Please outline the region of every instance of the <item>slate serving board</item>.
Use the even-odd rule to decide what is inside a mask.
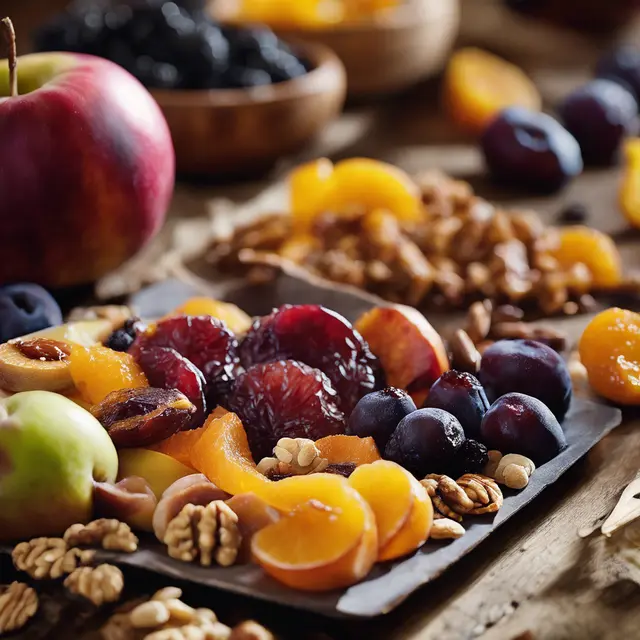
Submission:
[[[505,491],[504,505],[497,514],[470,519],[464,523],[468,530],[462,538],[448,543],[429,542],[413,555],[403,560],[377,565],[366,581],[345,590],[318,594],[295,591],[282,586],[264,575],[257,566],[246,565],[229,568],[204,568],[175,561],[167,556],[161,545],[148,540],[136,554],[104,554],[123,564],[144,568],[155,572],[232,592],[335,617],[371,617],[389,612],[415,590],[438,576],[477,545],[561,476],[564,472],[621,422],[621,413],[618,409],[584,400],[575,400],[563,425],[569,446],[560,455],[537,470],[526,489],[520,492]],[[195,281],[189,284],[173,279],[148,288],[135,295],[132,301],[142,317],[159,317],[194,294],[204,292],[235,302],[252,315],[264,314],[282,304],[320,303],[341,313],[351,320],[372,306],[372,299],[343,290],[311,284],[283,274],[273,282],[265,285],[254,286],[226,281],[214,284]]]

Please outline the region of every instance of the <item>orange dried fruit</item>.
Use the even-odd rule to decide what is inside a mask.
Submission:
[[[591,387],[601,396],[616,403],[627,405],[640,405],[640,314],[619,308],[610,308],[596,315],[583,332],[579,344],[580,359],[586,369]]]
[[[83,347],[79,345],[73,345],[69,362],[71,376],[81,399],[92,405],[99,404],[110,392],[131,388],[139,388],[149,386],[145,375],[133,357],[127,353],[117,352],[100,345],[95,345],[91,347]]]
[[[276,523],[261,530],[253,537],[252,550],[254,559],[268,574],[288,586],[301,590],[318,591],[347,587],[363,579],[370,571],[376,560],[378,546],[375,517],[370,507],[358,492],[351,488],[344,478],[322,474],[315,474],[287,479],[274,484],[288,483],[294,487],[292,494],[286,489],[290,496],[305,494],[314,489],[314,478],[333,478],[331,492],[324,497],[331,499],[328,505],[320,499],[311,499],[301,503],[290,513]]]
[[[401,466],[391,461],[381,460],[373,463],[360,466],[351,474],[348,480],[350,485],[362,495],[372,509],[376,518],[379,548],[382,548],[398,533],[410,516],[414,502],[414,496],[412,478],[411,474]]]
[[[307,230],[311,225],[315,217],[326,210],[328,196],[332,183],[333,163],[326,158],[320,158],[314,161],[299,166],[289,174],[290,206],[295,229],[299,232]]]
[[[232,413],[227,413],[219,417],[211,416],[202,429],[203,433],[193,444],[191,451],[191,465],[224,491],[233,495],[252,492],[268,501],[269,490],[274,483],[258,471],[251,454],[245,429],[239,417]]]
[[[407,173],[394,165],[367,158],[353,158],[342,161],[335,165],[331,181],[331,187],[326,203],[327,210],[348,214],[355,211],[372,211],[376,209],[385,209],[391,212],[400,220],[414,223],[422,218],[423,212],[420,189]]]
[[[446,371],[450,368],[446,350],[440,336],[421,313],[414,308],[403,305],[393,305],[385,307],[377,307],[363,314],[354,325],[378,358],[386,375],[387,384],[408,391],[418,406],[423,403],[432,384]]]
[[[476,48],[470,47],[461,49],[452,56],[445,73],[444,84],[444,97],[445,107],[452,120],[462,127],[474,133],[480,133],[494,116],[506,107],[521,106],[537,111],[541,109],[542,103],[541,96],[534,83],[521,69],[505,60],[486,51]]]
[[[244,333],[249,329],[252,323],[252,318],[236,305],[231,303],[220,301],[212,298],[204,297],[195,297],[188,300],[168,314],[165,318],[173,317],[178,315],[197,316],[211,316],[223,321],[232,332],[236,333]]]
[[[552,251],[552,255],[558,262],[562,269],[569,270],[578,263],[584,264],[590,271],[594,285],[602,287],[614,286],[620,283],[622,279],[622,261],[618,250],[612,238],[603,232],[586,226],[577,225],[565,227],[559,230],[557,244]]]
[[[431,500],[425,489],[412,475],[411,480],[413,488],[413,503],[409,517],[398,532],[380,551],[378,557],[378,561],[388,561],[404,556],[414,551],[424,544],[428,538],[433,522],[433,508]]]
[[[640,227],[640,138],[631,138],[625,142],[624,148],[625,166],[619,194],[619,203],[622,211],[627,220],[635,227]]]
[[[341,435],[332,435],[319,439],[314,443],[320,452],[320,456],[327,459],[330,464],[338,464],[351,463],[357,465],[362,465],[372,463],[382,459],[373,438],[369,437],[361,438],[357,436]]]

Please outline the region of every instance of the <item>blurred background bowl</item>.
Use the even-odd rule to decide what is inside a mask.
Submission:
[[[344,67],[336,55],[322,45],[306,44],[294,45],[295,52],[313,65],[310,72],[293,80],[251,89],[222,89],[201,91],[151,90],[162,109],[169,124],[176,152],[177,172],[185,174],[198,174],[239,176],[264,172],[271,168],[279,158],[300,150],[333,118],[341,111],[346,96],[346,81]]]
[[[401,6],[380,14],[378,18],[354,22],[347,22],[326,28],[273,27],[274,31],[285,40],[297,40],[321,44],[333,50],[342,61],[346,69],[349,97],[358,97],[383,94],[399,91],[435,74],[442,69],[458,33],[460,18],[459,0],[409,0]],[[233,3],[223,1],[213,4],[212,9],[217,17],[223,21],[233,22]]]

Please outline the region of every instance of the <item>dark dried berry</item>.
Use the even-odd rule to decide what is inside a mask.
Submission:
[[[144,350],[154,347],[164,347],[173,349],[193,363],[202,373],[208,385],[215,390],[219,384],[226,385],[234,378],[238,360],[237,352],[238,342],[234,334],[222,321],[209,316],[179,316],[160,321],[153,331],[139,335],[129,351],[135,356]]]
[[[185,428],[194,428],[200,426],[206,417],[207,405],[204,392],[205,386],[204,376],[195,365],[186,358],[180,355],[176,350],[164,347],[150,347],[139,352],[136,358],[151,385],[163,389],[176,389],[185,395],[197,409],[194,413],[191,421]]]
[[[362,337],[342,315],[318,305],[285,305],[272,313],[257,320],[247,334],[240,347],[241,362],[247,368],[253,364],[290,359],[302,362],[325,373],[338,393],[340,408],[346,413],[350,413],[360,398],[376,389],[379,383],[378,377],[379,363]]]
[[[123,352],[127,352],[135,340],[125,329],[118,329],[112,333],[106,341],[104,345],[115,351]]]
[[[582,224],[586,222],[589,216],[588,210],[586,206],[580,203],[570,203],[561,210],[558,215],[558,221],[563,224]]]
[[[339,463],[329,464],[325,470],[325,473],[329,473],[342,476],[348,478],[354,472],[357,467],[356,463]]]
[[[467,473],[481,473],[485,467],[489,460],[487,447],[478,441],[471,439],[467,439],[462,444],[455,454],[453,464],[455,471],[455,476],[458,477]]]
[[[237,414],[243,422],[254,459],[259,460],[270,455],[278,440],[283,437],[302,437],[317,440],[325,436],[344,433],[346,422],[344,414],[337,407],[337,395],[328,378],[320,371],[299,362],[288,360],[255,365],[238,377],[226,407]]]

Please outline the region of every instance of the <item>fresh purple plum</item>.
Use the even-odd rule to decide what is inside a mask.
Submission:
[[[482,440],[488,448],[498,450],[504,454],[515,453],[531,458],[536,465],[544,464],[559,454],[568,445],[563,431],[554,414],[539,399],[520,393],[510,393],[499,398],[491,407],[484,417],[481,427]]]
[[[502,340],[493,344],[484,352],[479,373],[479,378],[491,403],[507,393],[516,392],[536,397],[546,405],[560,422],[564,419],[572,400],[572,382],[567,366],[561,356],[547,345],[531,340]]]
[[[577,140],[580,146],[584,163],[594,165],[611,165],[617,161],[623,141],[627,136],[634,135],[637,131],[638,105],[634,96],[628,89],[612,80],[597,79],[579,88],[568,96],[559,108],[559,114],[566,128]]]
[[[447,473],[458,449],[465,440],[464,432],[458,420],[451,414],[443,410],[434,408],[424,408],[413,412],[401,420],[388,442],[385,451],[384,457],[404,467],[417,477],[422,478],[429,473]]]
[[[467,438],[478,438],[480,431],[480,425],[483,418],[490,405],[485,392],[478,379],[470,373],[451,370],[446,372],[433,384],[425,401],[423,407],[443,409],[456,417],[462,426]]]
[[[379,450],[383,451],[389,439],[401,420],[406,416],[418,409],[410,395],[403,390],[393,387],[388,388],[368,394],[359,400],[348,421],[347,434],[363,437],[373,437]]]

